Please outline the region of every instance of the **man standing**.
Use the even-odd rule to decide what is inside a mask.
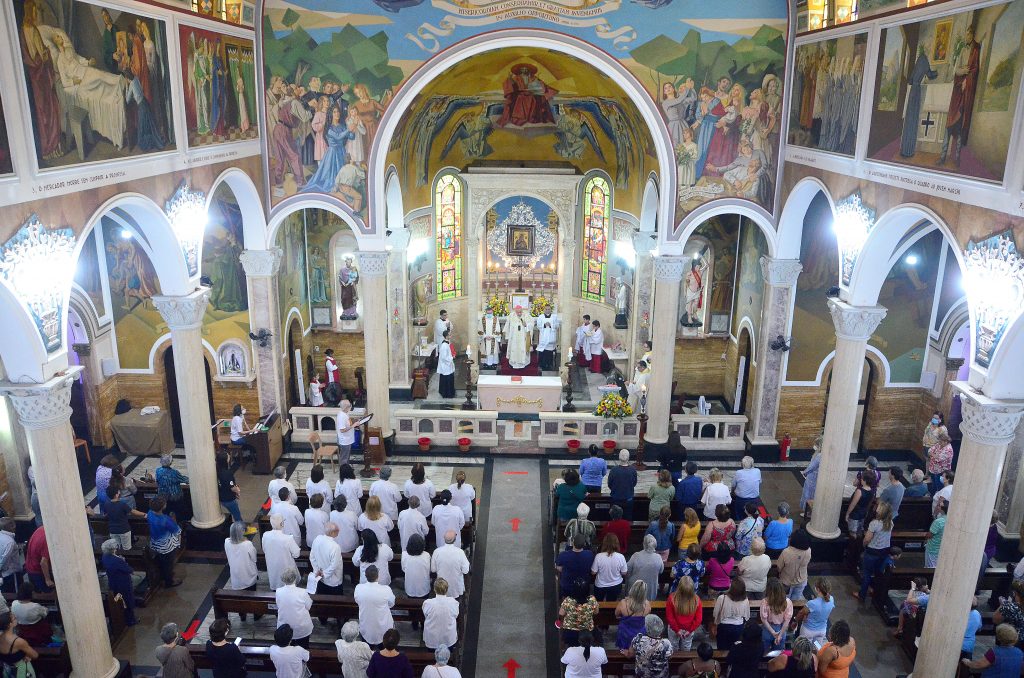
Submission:
[[[283,519],[283,529],[284,533],[292,537],[296,544],[301,547],[301,527],[304,523],[304,517],[299,508],[289,502],[290,492],[285,486],[279,490],[278,501],[272,503],[269,513],[270,517],[279,516]]]
[[[310,553],[310,561],[312,569],[320,579],[318,583],[316,593],[320,594],[343,595],[343,559],[341,549],[336,539],[339,533],[338,525],[328,522],[324,534],[318,536],[314,539]],[[327,618],[322,618],[324,624]]]
[[[385,631],[394,628],[394,622],[391,609],[395,604],[395,595],[389,586],[378,583],[379,571],[376,565],[371,565],[366,568],[365,576],[366,582],[356,585],[354,593],[354,599],[358,606],[359,630],[366,642],[372,645],[381,644]]]
[[[629,397],[628,402],[634,413],[638,413],[641,395],[647,391],[650,374],[649,365],[643,360],[639,360],[634,373],[633,379],[628,386]]]
[[[379,472],[379,479],[373,482],[369,489],[369,496],[376,496],[380,500],[382,512],[394,521],[397,521],[399,517],[398,504],[401,500],[401,493],[399,489],[390,479],[393,472],[391,466],[383,466]]]
[[[974,26],[968,24],[963,43],[955,58],[953,87],[948,108],[946,124],[946,133],[939,162],[940,166],[946,162],[951,139],[955,137],[953,152],[953,159],[956,167],[960,166],[960,155],[962,148],[968,141],[971,124],[980,68],[980,43],[975,40]]]
[[[541,370],[551,370],[555,369],[554,362],[554,355],[557,338],[556,334],[557,320],[552,316],[550,308],[545,311],[543,316],[537,319],[538,331],[538,336],[537,349],[539,353],[539,366]]]
[[[469,573],[470,568],[469,563],[464,551],[454,544],[458,535],[454,531],[450,530],[444,534],[445,545],[434,550],[431,559],[431,572],[435,573],[449,583],[449,595],[458,598],[465,592],[464,575]]]
[[[325,364],[327,384],[340,384],[340,375],[338,366],[334,358],[334,352],[332,348],[328,348],[325,352]]]
[[[530,365],[532,349],[532,328],[533,322],[529,315],[525,314],[522,306],[516,306],[514,312],[506,322],[505,334],[507,342],[507,356],[510,366],[514,369],[521,369]]]
[[[435,320],[433,330],[433,341],[438,350],[439,349],[444,340],[444,335],[446,331],[449,332],[452,330],[452,325],[448,318],[448,314],[446,310],[442,309],[439,313],[439,318]]]
[[[599,374],[603,372],[602,367],[602,360],[604,351],[603,346],[603,334],[599,320],[594,320],[591,324],[591,328],[586,337],[585,351],[589,362],[591,372]]]
[[[582,324],[576,329],[576,333],[574,347],[574,351],[577,356],[577,363],[580,367],[584,367],[588,366],[589,361],[585,356],[585,352],[584,347],[586,343],[586,335],[589,330],[591,319],[589,315],[583,315]]]
[[[481,321],[481,328],[477,331],[480,338],[480,361],[481,365],[494,366],[499,363],[499,335],[500,333],[499,322],[495,317],[492,309],[488,306]]]
[[[887,502],[892,508],[892,517],[894,521],[898,517],[899,511],[906,489],[902,481],[904,475],[901,468],[894,466],[889,469],[889,478],[890,484],[881,491],[879,496],[881,500]]]
[[[630,454],[625,448],[619,451],[619,465],[612,468],[608,475],[608,484],[610,496],[613,504],[621,507],[624,519],[632,521],[635,487],[638,481],[638,474],[630,462]]]

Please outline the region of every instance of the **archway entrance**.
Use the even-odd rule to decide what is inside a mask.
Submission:
[[[294,317],[288,325],[287,340],[286,371],[288,404],[289,408],[300,404],[304,400],[300,398],[300,377],[297,366],[296,358],[297,354],[301,354],[302,342],[302,328],[298,319]]]
[[[748,329],[742,328],[738,342],[738,368],[736,384],[736,393],[734,403],[734,414],[747,414],[747,407],[752,355],[751,338]]]
[[[173,346],[168,346],[163,355],[163,364],[165,372],[165,381],[172,426],[172,433],[176,444],[180,446],[184,443],[182,426],[176,379],[175,367],[173,359]],[[210,422],[211,426],[215,421],[213,402],[212,378],[209,363],[204,359],[207,394],[207,401],[209,405]]]

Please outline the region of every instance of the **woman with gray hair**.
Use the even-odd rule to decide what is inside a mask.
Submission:
[[[664,559],[656,552],[657,540],[652,534],[646,534],[643,540],[643,550],[635,553],[631,556],[627,564],[627,576],[631,586],[638,581],[643,581],[646,585],[646,599],[652,601],[658,598],[659,590],[659,578],[665,567]]]
[[[188,651],[182,643],[177,624],[169,623],[161,627],[160,638],[163,644],[156,648],[155,654],[162,668],[162,678],[193,678],[195,674],[194,663]]]
[[[274,478],[268,483],[268,496],[270,497],[271,503],[275,503],[281,499],[279,497],[281,488],[288,488],[289,492],[288,502],[295,504],[297,499],[297,495],[294,487],[287,479],[287,469],[283,466],[276,466],[273,471]]]
[[[439,645],[435,651],[435,664],[426,666],[422,674],[422,678],[462,678],[462,675],[458,669],[448,665],[451,655],[449,648],[445,645]]]
[[[245,536],[246,523],[241,522],[233,522],[230,527],[229,532],[230,536],[224,542],[230,573],[229,588],[236,590],[255,590],[258,575],[256,550],[254,546]],[[242,619],[246,618],[243,613]]]
[[[314,627],[309,611],[312,605],[312,600],[305,588],[295,585],[299,580],[299,571],[294,567],[288,567],[281,575],[282,586],[278,587],[275,592],[275,601],[277,608],[277,628],[287,624],[293,629],[293,637],[290,644],[308,649],[310,637]]]
[[[361,640],[358,622],[351,619],[342,626],[340,639],[335,642],[339,662],[341,663],[343,678],[365,678],[366,670],[373,653],[369,645]]]
[[[741,461],[741,467],[735,473],[732,485],[732,497],[731,510],[733,519],[737,521],[744,517],[745,506],[749,501],[758,505],[761,503],[760,494],[760,489],[762,478],[760,469],[755,468],[753,458],[749,456],[744,456]]]
[[[635,658],[635,675],[644,678],[668,678],[670,674],[669,660],[673,652],[672,643],[664,637],[665,625],[660,618],[653,614],[648,614],[645,618],[645,631],[634,638],[629,648],[622,651],[626,657]]]
[[[155,478],[158,488],[158,493],[164,496],[167,500],[169,512],[175,514],[176,518],[181,521],[189,520],[192,516],[190,504],[184,501],[183,485],[188,485],[189,478],[172,467],[173,457],[169,454],[165,454],[160,457],[160,466],[155,472]]]

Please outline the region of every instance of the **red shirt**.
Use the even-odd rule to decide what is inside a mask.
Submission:
[[[610,533],[616,535],[619,541],[620,546],[620,550],[625,551],[629,543],[631,528],[631,523],[624,519],[620,519],[607,522],[601,532],[598,539],[598,544],[602,543],[606,535]]]
[[[699,598],[693,613],[688,617],[676,612],[674,605],[675,595],[669,595],[666,604],[666,615],[669,627],[678,634],[681,630],[687,633],[692,633],[702,624],[702,604]]]
[[[39,527],[33,533],[28,542],[25,560],[25,570],[29,573],[42,575],[43,571],[41,565],[41,558],[50,558],[45,533],[45,527]]]

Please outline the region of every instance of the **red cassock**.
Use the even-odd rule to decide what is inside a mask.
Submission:
[[[331,357],[327,357],[325,361],[327,367],[328,367],[326,376],[328,384],[333,383],[339,383],[339,372],[336,366],[336,361]]]
[[[509,124],[520,126],[530,123],[555,123],[549,101],[557,94],[557,90],[552,89],[538,79],[530,80],[518,74],[513,74],[504,82],[505,106],[498,124],[503,127]],[[535,93],[529,88],[532,83],[535,87],[539,84],[543,89],[543,93]]]
[[[602,363],[603,353],[599,354],[592,355],[590,362],[590,371],[594,373],[602,373]]]

